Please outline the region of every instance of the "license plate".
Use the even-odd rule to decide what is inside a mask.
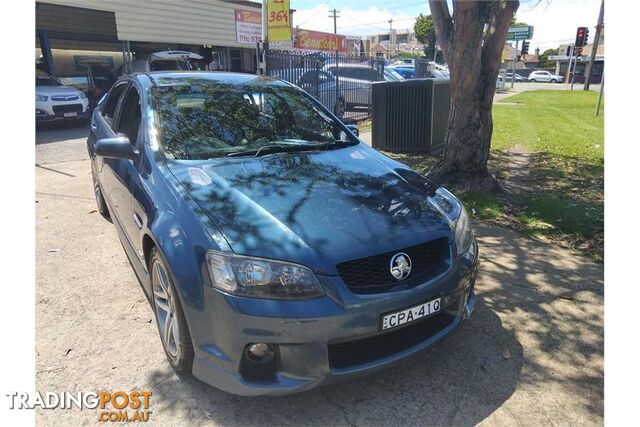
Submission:
[[[65,114],[64,112],[64,117],[76,117],[78,113],[76,112],[66,112]]]
[[[388,330],[412,322],[430,315],[439,311],[441,307],[441,299],[437,297],[437,299],[395,312],[383,315],[381,325],[381,330]]]

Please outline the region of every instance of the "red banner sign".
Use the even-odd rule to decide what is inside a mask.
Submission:
[[[299,49],[319,51],[333,51],[346,52],[346,36],[329,33],[299,29],[295,34],[294,48]]]
[[[262,25],[262,16],[260,11],[254,11],[237,9],[235,10],[236,32],[236,42],[244,44],[251,44],[255,45],[262,37],[261,33]]]

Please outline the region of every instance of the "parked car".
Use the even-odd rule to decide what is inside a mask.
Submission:
[[[346,107],[347,111],[356,111],[364,108],[369,109],[372,103],[371,96],[372,98],[371,84],[375,82],[388,81],[395,81],[403,79],[392,67],[383,67],[379,69],[373,67],[369,64],[339,64],[326,65],[325,69],[335,76],[338,76],[341,90],[346,101]]]
[[[282,395],[356,377],[402,362],[449,334],[474,310],[478,249],[463,205],[455,196],[418,173],[359,141],[350,128],[312,97],[286,82],[244,74],[199,72],[187,73],[156,72],[129,75],[119,80],[95,110],[87,144],[99,212],[113,222],[126,253],[152,307],[163,347],[172,368],[231,393],[246,395]]]
[[[527,79],[531,82],[547,82],[554,83],[559,82],[557,83],[563,82],[564,79],[563,76],[557,75],[544,70],[538,70],[532,72]]]
[[[391,68],[399,74],[405,79],[408,79],[413,78],[415,70],[413,66],[410,66],[404,65],[402,66],[393,66],[389,67]]]
[[[404,77],[391,67],[386,66],[384,69],[385,80],[388,81],[397,81],[404,80]]]
[[[512,81],[515,77],[515,82],[521,82],[525,80],[525,78],[519,74],[517,73],[506,72],[506,80],[508,81]]]
[[[147,58],[133,60],[131,63],[131,72],[167,71],[179,70],[184,71],[191,71],[196,70],[192,61],[202,60],[203,56],[188,51],[172,50],[155,52],[149,54]],[[120,76],[126,73],[124,64],[115,69],[114,74]]]
[[[337,83],[336,78],[330,71],[322,70],[299,68],[275,70],[269,72],[271,77],[287,81],[305,90],[321,102],[325,106],[333,111],[340,118],[344,116],[347,106],[344,93],[336,90]]]
[[[35,108],[36,122],[49,122],[63,120],[80,120],[89,118],[90,114],[89,107],[89,102],[86,95],[81,91],[75,88],[63,85],[59,80],[40,70],[36,70],[35,89]]]

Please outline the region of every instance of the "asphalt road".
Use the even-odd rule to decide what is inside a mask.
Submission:
[[[559,247],[520,236],[515,232],[481,223],[475,224],[480,244],[481,265],[477,288],[480,303],[474,315],[449,338],[394,369],[370,377],[283,398],[246,398],[229,395],[190,378],[177,378],[165,360],[151,310],[132,271],[112,225],[98,215],[93,197],[89,164],[84,147],[86,129],[72,127],[49,130],[38,134],[36,177],[36,388],[41,391],[151,390],[151,423],[164,425],[472,425],[480,423],[488,425],[601,425],[603,421],[603,266]],[[37,410],[37,425],[73,425],[97,423],[97,411],[59,410]]]

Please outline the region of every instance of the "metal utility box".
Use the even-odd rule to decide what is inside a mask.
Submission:
[[[410,79],[401,81],[374,83],[372,93],[372,144],[374,148],[394,152],[417,152],[430,153],[439,148],[444,142],[447,126],[450,102],[450,80],[438,79]]]

